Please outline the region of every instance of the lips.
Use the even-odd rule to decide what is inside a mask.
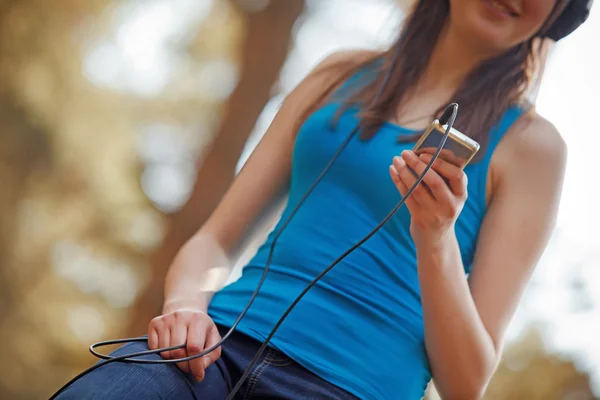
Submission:
[[[509,1],[505,0],[485,0],[491,7],[500,12],[507,14],[511,16],[516,17],[520,16],[520,12],[519,8],[515,6],[514,2]]]

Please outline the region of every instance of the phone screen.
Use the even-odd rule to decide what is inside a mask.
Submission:
[[[465,167],[473,154],[473,150],[465,145],[455,140],[450,135],[438,157],[461,168]],[[441,131],[438,129],[433,129],[429,135],[424,140],[419,147],[414,150],[416,154],[429,154],[434,155],[443,137],[445,132]]]

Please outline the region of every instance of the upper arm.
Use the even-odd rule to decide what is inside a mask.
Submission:
[[[557,131],[550,123],[535,115],[523,128],[516,132],[509,132],[496,150],[493,161],[498,167],[497,181],[493,192],[493,196],[481,228],[472,272],[469,281],[473,298],[481,319],[495,345],[498,352],[502,346],[503,334],[517,306],[523,291],[547,243],[554,226],[561,194],[566,158],[566,147]]]
[[[236,247],[250,226],[283,191],[290,177],[292,154],[298,122],[306,111],[318,100],[335,77],[328,71],[328,67],[346,61],[351,62],[365,57],[366,52],[360,51],[337,52],[328,57],[315,68],[285,99],[279,111],[261,140],[210,217],[199,232],[210,234],[228,251]]]

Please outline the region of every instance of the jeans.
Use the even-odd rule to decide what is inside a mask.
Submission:
[[[224,400],[228,395],[251,361],[261,343],[239,332],[235,332],[222,344],[222,356],[206,369],[203,381],[198,383],[190,376],[184,373],[173,364],[136,364],[115,362],[101,367],[81,378],[59,395],[58,400],[102,400],[112,399],[127,400],[138,399],[155,400],[162,399],[193,400],[192,389],[199,400]],[[254,367],[235,399],[241,400],[262,399],[288,399],[298,400],[321,399],[342,400],[358,398],[320,378],[303,367],[278,350],[268,347]],[[125,345],[110,354],[115,356],[147,350],[147,342],[133,342]],[[148,355],[147,359],[160,359],[160,355]],[[218,326],[222,336],[228,329]]]

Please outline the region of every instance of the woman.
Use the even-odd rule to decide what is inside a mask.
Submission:
[[[242,388],[240,399],[421,399],[431,377],[443,399],[480,399],[500,359],[504,332],[553,226],[559,202],[566,159],[565,145],[554,127],[528,107],[525,99],[536,62],[538,40],[564,9],[566,1],[524,0],[419,0],[396,42],[387,53],[347,52],[331,55],[288,96],[275,120],[210,219],[180,251],[169,270],[163,313],[149,323],[148,348],[155,349],[186,343],[186,348],[161,354],[168,360],[195,354],[217,343],[242,311],[263,272],[273,238],[272,233],[245,268],[240,279],[214,294],[205,284],[218,259],[234,251],[253,222],[280,193],[289,189],[289,200],[282,218],[283,222],[356,124],[361,123],[360,137],[354,137],[279,237],[267,278],[257,298],[233,335],[210,355],[176,365],[110,364],[79,380],[59,398],[191,399],[189,384],[199,399],[225,399],[260,345],[289,304],[320,271],[369,232],[384,218],[416,179],[410,169],[420,173],[430,158],[417,156],[410,151],[421,130],[452,100],[461,105],[455,126],[483,145],[476,160],[463,170],[439,159],[403,208],[377,234],[338,265],[308,293],[284,322]],[[116,355],[145,350],[146,344],[135,343],[117,350]],[[387,75],[380,97],[374,96]]]

